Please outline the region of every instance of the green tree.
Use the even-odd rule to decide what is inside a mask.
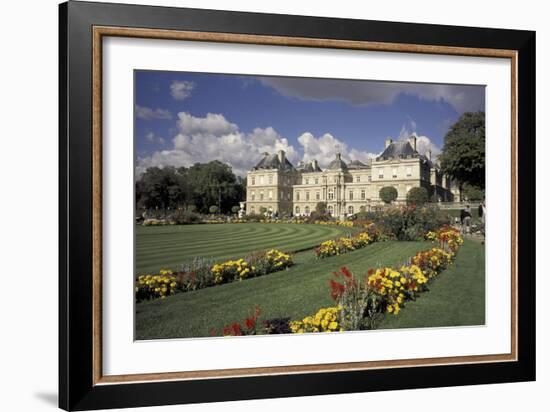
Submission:
[[[209,207],[209,211],[211,214],[215,214],[217,213],[219,209],[218,206],[214,205],[213,205]]]
[[[259,210],[261,214],[265,214],[267,212],[267,208],[266,208],[262,206]]]
[[[485,184],[485,113],[480,111],[475,113],[469,112],[463,114],[455,124],[451,126],[444,139],[444,144],[441,155],[439,157],[441,164],[442,171],[458,182],[461,189],[466,183],[484,190]]]
[[[379,192],[379,195],[381,199],[384,203],[389,204],[394,201],[397,197],[398,193],[396,188],[392,186],[388,186],[381,188]]]
[[[463,196],[466,200],[473,201],[479,201],[484,199],[485,195],[484,196],[484,192],[485,191],[480,188],[466,183],[463,187],[462,192]]]
[[[231,208],[231,212],[235,214],[239,212],[240,208],[240,206],[234,206]]]
[[[418,205],[419,206],[424,204],[428,202],[429,196],[428,190],[424,187],[413,187],[408,191],[407,196],[407,203],[410,204]]]
[[[327,205],[326,202],[319,202],[316,204],[315,211],[319,214],[326,214],[327,209]]]

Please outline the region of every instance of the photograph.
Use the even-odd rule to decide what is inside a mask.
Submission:
[[[293,77],[144,70],[134,69],[134,216],[135,261],[134,266],[135,340],[256,336],[260,335],[366,331],[382,329],[485,326],[485,216],[485,85],[421,83],[373,80]]]

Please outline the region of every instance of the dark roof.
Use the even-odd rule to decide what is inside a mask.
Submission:
[[[297,170],[302,172],[305,173],[322,172],[322,170],[318,165],[316,162],[314,167],[313,162],[303,163],[305,162],[301,161],[296,168]]]
[[[419,153],[415,150],[414,150],[409,141],[405,140],[403,141],[397,141],[392,143],[383,151],[381,155],[377,157],[377,160],[386,160],[391,159],[404,158],[419,157]]]
[[[277,154],[272,154],[264,153],[264,157],[260,161],[252,170],[263,169],[272,169],[289,170],[294,168],[294,167],[285,156],[284,161],[282,164]]]
[[[348,164],[348,168],[351,169],[366,169],[370,167],[368,164],[365,164],[358,160],[354,160]]]
[[[331,170],[344,170],[348,169],[348,167],[346,163],[341,159],[341,154],[337,153],[335,159],[328,165],[328,169]]]

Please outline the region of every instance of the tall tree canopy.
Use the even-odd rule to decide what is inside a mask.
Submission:
[[[177,168],[171,167],[160,168],[156,167],[148,168],[136,183],[136,203],[138,208],[159,209],[178,208],[191,209],[208,214],[210,206],[216,205],[221,212],[227,212],[236,204],[245,198],[246,183],[244,179],[234,175],[230,166],[218,161],[213,161],[208,163],[198,163],[188,168],[184,167]]]
[[[467,184],[483,189],[485,186],[485,112],[467,112],[462,115],[456,123],[452,125],[445,137],[442,152],[439,158],[443,172],[457,180],[460,186]]]

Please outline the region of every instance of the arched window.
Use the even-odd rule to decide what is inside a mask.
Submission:
[[[329,214],[331,214],[332,216],[333,212],[333,206],[328,206],[328,210]]]
[[[296,215],[300,214],[300,208],[301,207],[297,206],[295,208],[295,213]]]
[[[255,214],[255,207],[253,206],[250,208],[251,214]]]
[[[353,206],[349,206],[348,209],[348,213],[350,214],[354,214],[354,210]]]
[[[310,211],[310,207],[308,206],[306,206],[305,209],[305,214],[308,215],[309,215]]]

